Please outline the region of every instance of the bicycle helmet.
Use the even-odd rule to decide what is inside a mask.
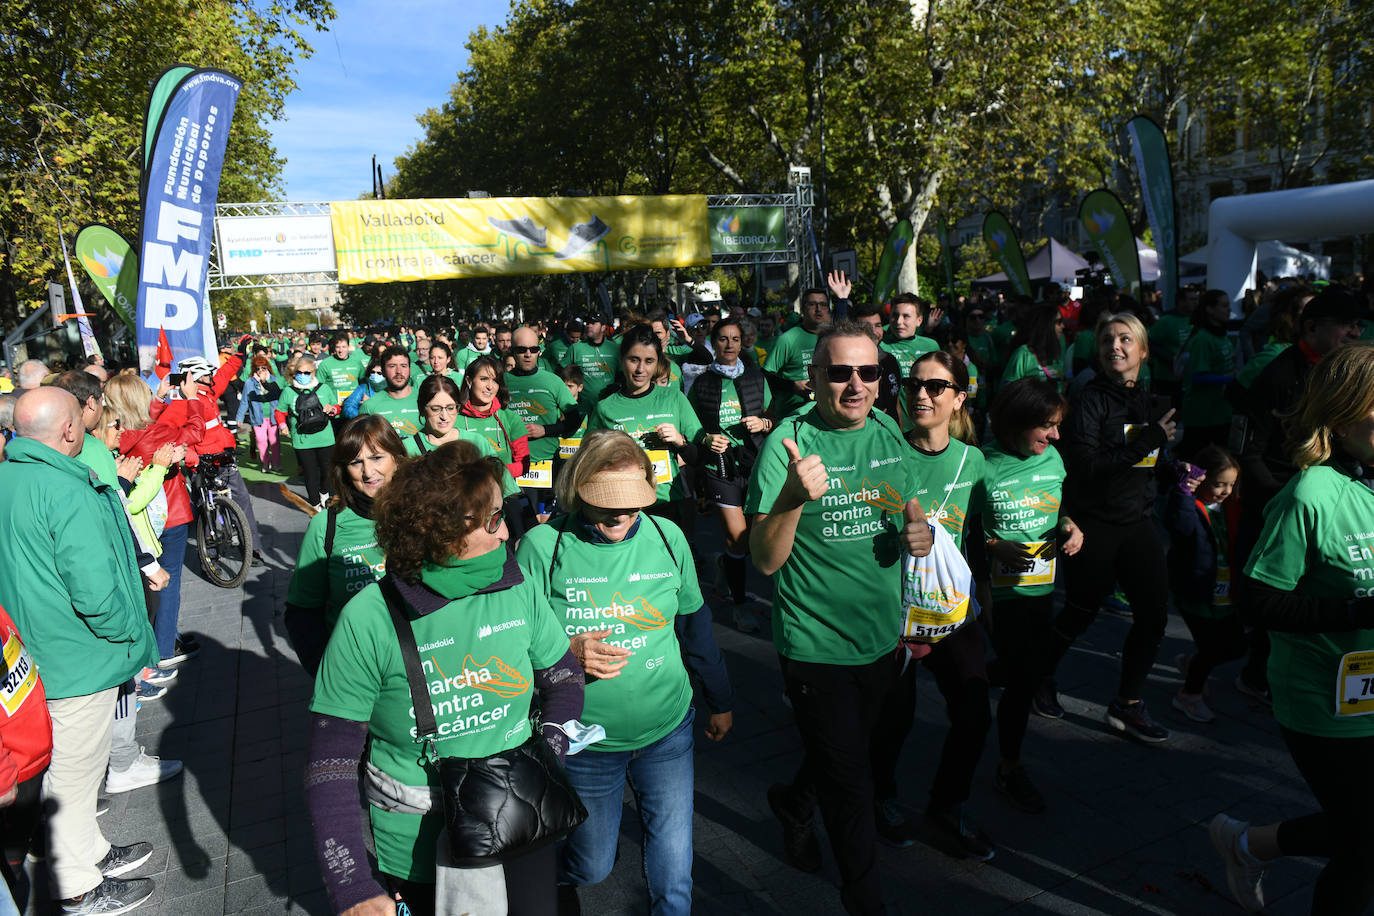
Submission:
[[[192,356],[179,361],[177,365],[178,371],[186,374],[196,382],[213,376],[216,370],[214,365],[202,356]]]

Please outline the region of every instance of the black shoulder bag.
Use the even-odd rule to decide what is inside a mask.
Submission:
[[[517,857],[563,838],[589,816],[556,756],[537,729],[521,746],[484,758],[439,757],[432,747],[437,728],[413,630],[401,597],[389,577],[382,578],[381,587],[399,642],[416,719],[417,737],[423,745],[425,757],[437,768],[452,863],[463,868],[485,868]]]

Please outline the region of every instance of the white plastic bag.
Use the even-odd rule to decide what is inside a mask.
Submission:
[[[902,603],[904,614],[900,635],[903,640],[925,643],[935,643],[961,628],[974,617],[973,580],[971,570],[959,549],[942,524],[934,522],[931,526],[933,533],[933,545],[929,554],[919,558],[906,555],[903,560]]]

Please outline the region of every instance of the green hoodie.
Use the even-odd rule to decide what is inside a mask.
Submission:
[[[0,541],[0,601],[25,637],[50,699],[89,695],[122,683],[158,660],[154,635],[147,616],[132,539],[119,496],[113,487],[99,482],[89,467],[33,439],[15,438],[6,448],[6,461],[0,465],[0,529],[7,533]]]

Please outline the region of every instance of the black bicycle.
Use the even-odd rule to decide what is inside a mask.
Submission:
[[[213,585],[225,588],[236,588],[244,582],[250,570],[252,549],[247,518],[244,512],[232,499],[223,471],[236,465],[236,458],[232,449],[224,452],[200,455],[199,464],[193,469],[187,469],[188,487],[196,520],[197,546],[202,568]]]

